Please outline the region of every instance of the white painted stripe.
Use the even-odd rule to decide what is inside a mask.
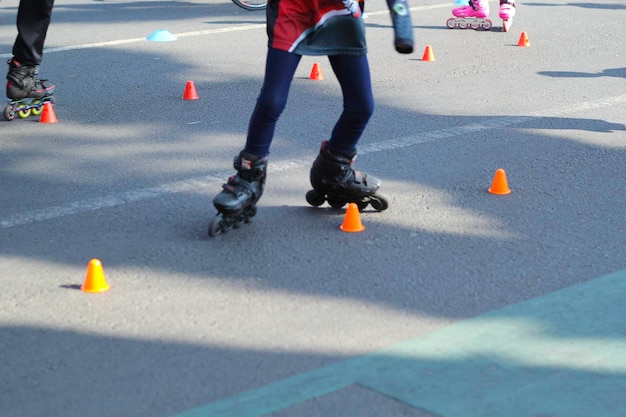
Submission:
[[[133,38],[109,41],[99,42],[87,44],[48,48],[44,49],[44,54],[67,51],[71,50],[84,49],[114,46],[142,42],[146,42],[146,37],[139,38]],[[235,32],[266,28],[264,24],[249,24],[251,25],[231,26],[222,28],[178,33],[172,34],[179,38],[184,37],[199,36]],[[0,58],[8,58],[12,57],[12,54],[1,54]]]
[[[0,219],[0,230],[58,218],[69,215],[112,207],[186,191],[197,191],[202,188],[211,187],[219,187],[233,171],[229,171],[165,184],[159,186],[129,191],[99,198],[72,202],[62,206],[58,206],[17,214]],[[553,117],[582,112],[593,109],[609,107],[620,104],[626,103],[626,95],[623,95],[581,103],[546,112],[540,112],[526,116],[501,117],[478,123],[464,125],[397,138],[366,145],[359,148],[359,154],[364,154],[394,150],[437,140],[457,137],[471,133],[521,124],[534,119],[540,120],[547,117]],[[269,171],[273,173],[308,166],[310,161],[304,158],[299,160],[276,161],[268,166]]]
[[[115,46],[133,43],[144,42],[149,34],[145,37],[139,38],[133,38],[76,45],[71,45],[44,49],[44,54],[67,51],[81,49],[97,48],[102,47]],[[222,28],[196,31],[177,33],[172,34],[179,38],[183,37],[200,36],[226,33],[259,29],[263,29],[266,27],[265,22],[261,24],[253,24],[237,26],[230,26]],[[411,7],[410,11],[416,11],[441,8],[454,6],[451,2],[446,4],[442,4],[426,6]],[[372,12],[366,13],[370,16],[385,14],[389,14],[388,10]],[[0,58],[12,58],[12,53],[0,54]]]

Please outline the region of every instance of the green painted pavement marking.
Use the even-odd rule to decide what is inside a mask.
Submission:
[[[626,409],[626,274],[624,270],[527,301],[490,312],[446,327],[430,334],[397,344],[385,349],[289,378],[181,413],[172,417],[252,417],[264,415],[354,384],[359,384],[409,404],[446,417],[521,417],[536,416],[565,417],[623,417]]]

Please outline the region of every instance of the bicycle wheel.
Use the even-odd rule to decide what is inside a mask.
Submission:
[[[267,0],[232,0],[234,4],[246,10],[262,10],[266,8],[267,6]]]

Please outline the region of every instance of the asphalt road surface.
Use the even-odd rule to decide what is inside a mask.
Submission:
[[[243,147],[249,118],[261,85],[266,46],[263,12],[245,12],[227,0],[178,1],[56,0],[40,75],[57,84],[56,123],[40,123],[37,117],[0,122],[0,415],[7,417],[301,417],[336,416],[359,417],[623,417],[626,412],[626,233],[626,65],[626,7],[621,0],[560,0],[519,2],[511,31],[502,32],[496,2],[491,1],[492,31],[447,29],[452,3],[435,0],[411,1],[415,40],[413,55],[396,54],[385,1],[368,0],[366,26],[376,110],[361,141],[355,167],[383,179],[381,190],[390,200],[389,210],[362,212],[363,233],[340,231],[345,211],[307,206],[309,167],[341,112],[341,92],[326,57],[303,57],[293,82],[289,102],[277,126],[265,192],[252,223],[215,238],[207,237],[207,227],[215,212],[211,200],[232,171],[232,157]],[[0,58],[8,60],[16,33],[17,0],[0,2]],[[95,294],[80,291],[90,259],[101,259],[109,291]],[[505,169],[511,194],[497,196],[487,191],[498,168]],[[157,30],[166,30],[177,38],[166,42],[145,40]],[[187,81],[193,81],[199,100],[182,100]],[[326,78],[321,82],[308,79],[313,64],[318,62]],[[426,46],[431,46],[436,61],[421,60]],[[523,31],[529,36],[529,47],[517,46]]]

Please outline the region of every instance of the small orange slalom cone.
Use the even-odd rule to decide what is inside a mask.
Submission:
[[[83,285],[80,287],[83,292],[95,293],[93,292],[104,292],[109,290],[109,286],[106,281],[104,273],[100,259],[91,259],[88,265],[86,274]]]
[[[345,214],[343,223],[340,227],[341,230],[345,232],[360,232],[365,230],[365,226],[361,222],[360,212],[356,203],[349,203],[348,207]]]
[[[321,67],[319,63],[314,63],[309,77],[310,80],[323,80],[325,79],[321,69]]]
[[[431,46],[429,45],[428,44],[425,48],[422,59],[422,61],[434,62],[436,60]]]
[[[195,100],[199,99],[195,86],[193,82],[194,81],[189,80],[186,84],[185,90],[183,96],[183,100]]]
[[[511,192],[510,188],[509,188],[505,170],[501,168],[497,169],[491,186],[488,190],[491,194],[502,195],[510,194]]]
[[[517,46],[524,47],[528,47],[530,46],[530,42],[528,36],[526,32],[522,32],[519,39]]]
[[[43,108],[40,118],[39,122],[42,123],[55,123],[58,121],[53,108],[52,104],[49,102],[45,102]]]

